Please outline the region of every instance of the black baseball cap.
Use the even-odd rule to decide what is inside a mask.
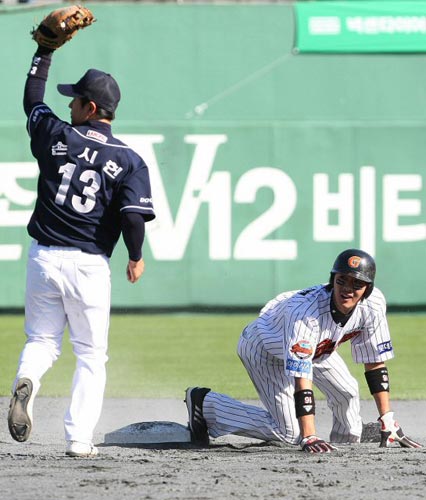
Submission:
[[[69,97],[84,97],[96,103],[101,108],[114,114],[121,97],[119,86],[115,79],[109,74],[96,69],[89,69],[79,81],[75,84],[58,84],[57,88],[60,94]]]

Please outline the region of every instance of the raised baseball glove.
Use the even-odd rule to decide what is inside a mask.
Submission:
[[[32,37],[36,42],[40,46],[47,49],[54,50],[60,47],[74,36],[78,30],[91,25],[96,20],[90,10],[80,5],[74,5],[69,7],[54,10],[48,14],[38,26],[31,31]]]

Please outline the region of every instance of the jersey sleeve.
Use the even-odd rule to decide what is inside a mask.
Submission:
[[[146,222],[154,219],[155,215],[152,198],[149,174],[147,167],[141,158],[138,158],[138,164],[128,172],[120,187],[120,212],[136,212],[142,214]]]
[[[27,130],[31,140],[31,149],[35,158],[39,158],[42,153],[46,148],[46,141],[49,141],[52,136],[60,132],[66,126],[65,122],[61,121],[47,105],[43,103],[40,103],[34,106],[28,117],[27,124]]]
[[[394,353],[391,340],[389,328],[386,316],[386,304],[382,293],[376,289],[373,295],[368,298],[364,306],[367,312],[366,322],[361,335],[354,337],[351,341],[351,348],[353,360],[357,363],[373,363],[382,362],[394,358]]]

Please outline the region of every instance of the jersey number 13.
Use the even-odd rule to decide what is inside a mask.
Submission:
[[[87,185],[82,190],[82,196],[73,195],[71,198],[71,204],[75,211],[81,213],[89,213],[94,209],[96,202],[96,192],[99,191],[101,183],[101,177],[95,170],[84,170],[78,179]],[[58,171],[62,176],[62,180],[57,192],[55,199],[55,203],[59,205],[64,205],[70,185],[72,177],[76,168],[76,164],[71,163],[67,163],[60,167]]]

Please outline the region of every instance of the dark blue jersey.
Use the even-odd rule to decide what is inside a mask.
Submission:
[[[38,196],[33,214],[28,225],[28,233],[41,244],[77,247],[88,253],[111,255],[121,232],[120,214],[124,212],[135,212],[141,214],[146,222],[155,218],[153,207],[148,169],[142,158],[131,149],[112,135],[110,124],[96,120],[73,126],[59,119],[47,105],[40,103],[34,106],[28,117],[27,127],[31,138],[31,150],[39,165]]]

